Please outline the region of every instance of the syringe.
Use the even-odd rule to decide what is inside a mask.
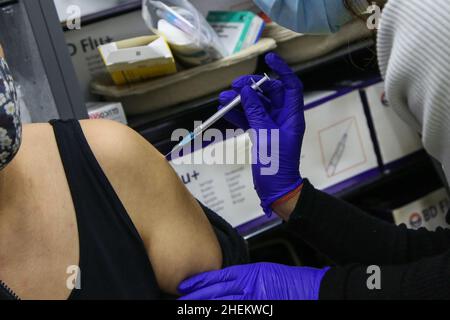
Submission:
[[[226,115],[230,111],[241,103],[241,96],[239,95],[234,99],[227,105],[221,109],[203,123],[197,127],[189,134],[183,138],[183,140],[174,147],[171,152],[170,152],[165,156],[166,158],[173,153],[181,149],[188,144],[218,121]],[[260,91],[260,87],[267,81],[271,78],[266,74],[264,74],[264,77],[260,80],[251,85],[251,89]]]

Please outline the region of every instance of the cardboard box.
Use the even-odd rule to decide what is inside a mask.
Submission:
[[[113,80],[116,85],[121,85],[139,82],[163,75],[173,74],[177,71],[174,58],[170,49],[165,39],[159,36],[144,36],[110,43],[99,47],[99,51],[106,66]]]
[[[85,25],[79,30],[70,30],[65,32],[65,37],[74,67],[82,89],[85,101],[91,101],[95,100],[95,96],[90,94],[90,82],[97,77],[108,72],[104,63],[98,50],[98,46],[113,42],[149,34],[149,30],[142,18],[141,10],[137,10],[103,20],[97,21],[94,23]]]
[[[264,31],[265,24],[264,20],[252,12],[248,11],[213,11],[208,14],[207,20],[216,32],[230,55],[238,52],[249,47],[257,42],[261,36],[263,29]]]
[[[127,86],[117,86],[111,83],[111,79],[95,79],[91,84],[92,93],[102,96],[108,101],[120,101],[128,115],[134,115],[152,112],[196,99],[209,94],[215,94],[219,91],[228,88],[233,80],[244,74],[253,74],[257,68],[258,57],[267,52],[276,48],[275,40],[262,38],[258,43],[238,53],[212,63],[181,71],[169,76],[157,78],[148,81]]]

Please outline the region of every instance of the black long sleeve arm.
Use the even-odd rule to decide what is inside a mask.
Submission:
[[[315,189],[309,182],[306,180],[299,201],[290,219],[289,226],[307,242],[343,267],[332,268],[326,275],[321,285],[321,298],[351,299],[360,298],[450,298],[450,230],[439,229],[435,232],[424,230],[409,230],[404,226],[398,227],[372,217],[355,207]],[[366,282],[370,275],[366,270],[369,265],[380,266],[382,273],[382,290],[369,290]]]
[[[450,230],[439,229],[435,232],[431,232],[424,229],[416,230],[410,230],[403,226],[396,226],[370,216],[361,210],[341,200],[315,189],[309,182],[305,181],[298,204],[291,217],[289,224],[304,240],[339,264],[359,263],[370,264],[402,264],[416,261],[420,259],[441,254],[450,249]]]

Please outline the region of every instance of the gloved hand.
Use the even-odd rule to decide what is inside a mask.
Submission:
[[[321,282],[329,267],[323,270],[303,267],[290,267],[276,264],[266,263],[253,264],[232,267],[222,270],[209,272],[198,275],[181,283],[178,289],[180,293],[186,295],[179,300],[318,300]]]
[[[263,94],[255,92],[250,86],[255,81],[261,80],[261,76],[244,76],[233,82],[233,90],[222,92],[219,98],[221,105],[225,105],[235,98],[237,94],[241,94],[245,114],[235,108],[227,114],[226,119],[244,130],[254,129],[253,135],[251,133],[253,162],[252,169],[255,188],[261,201],[261,205],[266,215],[271,216],[273,203],[295,190],[303,183],[300,173],[300,160],[301,148],[305,129],[303,91],[302,83],[285,62],[277,55],[273,53],[268,53],[265,59],[268,66],[279,76],[279,80],[271,80],[262,85]],[[265,133],[261,129],[273,130]],[[278,170],[268,170],[269,167],[274,168]],[[278,131],[278,138],[276,135],[274,129]],[[270,153],[270,157],[264,156]],[[272,163],[268,163],[271,158]]]

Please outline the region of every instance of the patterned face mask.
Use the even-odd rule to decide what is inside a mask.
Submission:
[[[17,97],[17,93],[15,88],[13,79],[8,66],[3,58],[0,58],[0,170],[4,168],[15,156],[21,144],[22,130],[19,106]]]

